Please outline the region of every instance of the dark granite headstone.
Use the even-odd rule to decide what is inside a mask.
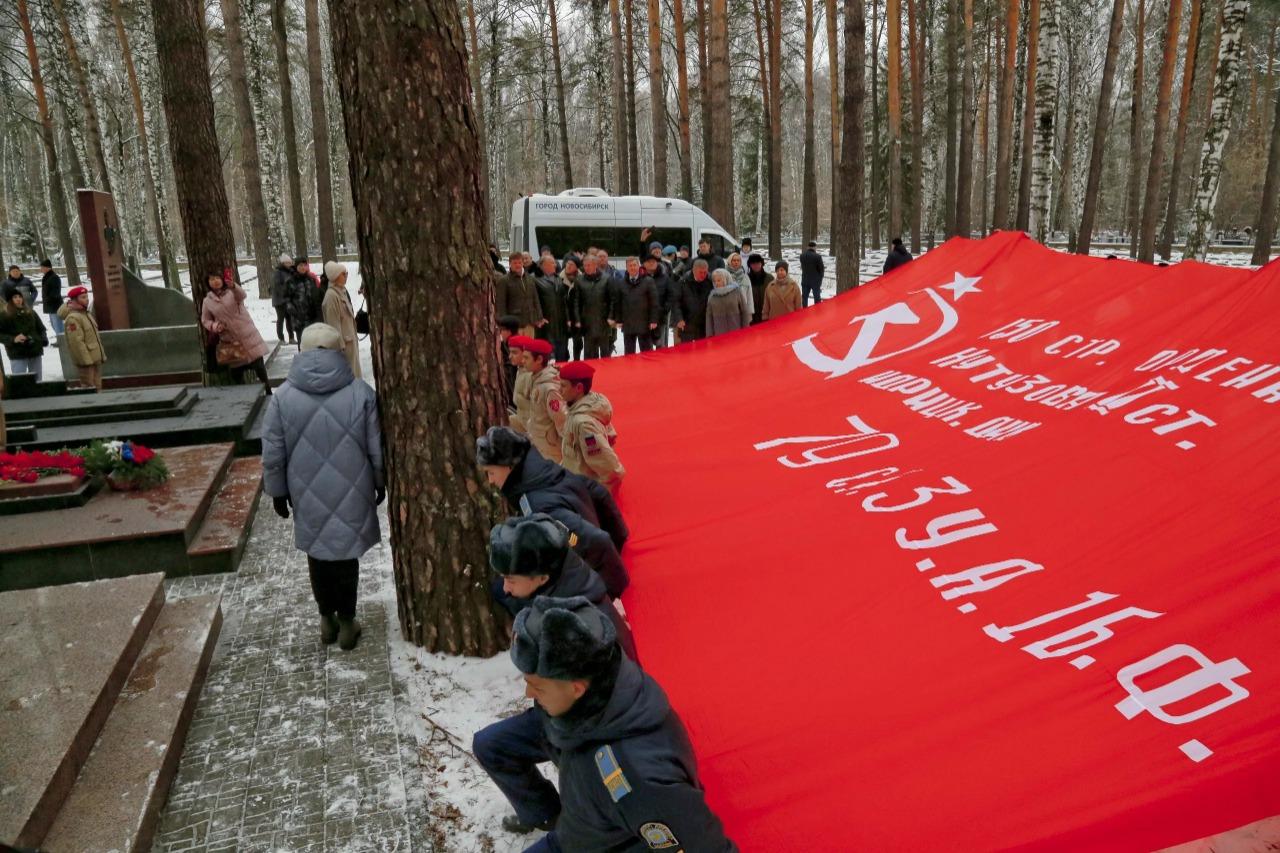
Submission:
[[[124,282],[123,244],[119,221],[112,196],[108,193],[85,189],[77,189],[77,199],[84,240],[88,270],[93,292],[94,309],[99,326],[103,331],[131,329],[128,295]]]

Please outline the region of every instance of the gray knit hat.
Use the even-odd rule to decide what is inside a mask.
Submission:
[[[495,426],[488,429],[485,435],[477,438],[477,464],[481,466],[489,465],[513,467],[523,460],[531,446],[528,437],[506,426]]]
[[[511,517],[491,529],[489,560],[491,568],[499,574],[524,576],[557,575],[563,566],[568,548],[569,532],[565,526],[544,512],[527,516]]]
[[[606,670],[611,659],[616,641],[616,631],[609,617],[583,597],[555,598],[539,596],[533,599],[532,604],[516,616],[511,658],[521,673],[565,681],[593,678]]]

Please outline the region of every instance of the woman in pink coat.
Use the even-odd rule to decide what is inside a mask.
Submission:
[[[234,280],[227,282],[218,274],[210,273],[208,277],[208,292],[203,301],[201,315],[202,324],[209,333],[218,335],[220,339],[238,342],[244,349],[245,357],[241,362],[222,366],[230,367],[236,375],[238,381],[243,381],[245,371],[252,371],[263,384],[269,395],[271,390],[264,359],[268,352],[267,346],[244,305],[246,294]]]

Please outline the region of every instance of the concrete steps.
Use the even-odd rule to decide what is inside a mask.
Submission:
[[[234,571],[242,557],[256,511],[262,486],[261,473],[261,461],[259,457],[243,457],[232,462],[225,474],[223,480],[187,550],[190,574],[198,574]]]
[[[164,606],[96,744],[41,846],[48,851],[148,851],[156,824],[183,749],[184,741],[221,627],[220,595],[177,600]]]
[[[9,844],[53,851],[147,851],[177,763],[221,626],[220,595],[164,602],[163,574],[153,574],[0,594],[0,760],[0,850]]]

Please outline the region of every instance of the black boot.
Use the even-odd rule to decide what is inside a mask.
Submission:
[[[339,631],[339,623],[334,613],[320,615],[320,638],[325,645],[331,645],[338,639]]]
[[[516,834],[525,835],[537,830],[549,833],[555,826],[556,822],[555,818],[535,824],[525,824],[517,815],[511,814],[503,817],[501,823],[503,830]]]
[[[338,641],[339,647],[344,650],[351,650],[355,648],[362,633],[362,629],[359,623],[353,618],[348,619],[338,616],[338,622],[339,626]]]

